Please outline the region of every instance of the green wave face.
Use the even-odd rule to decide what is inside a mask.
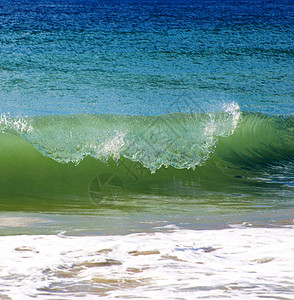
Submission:
[[[241,113],[236,107],[218,113],[188,114],[178,113],[166,115],[152,116],[77,115],[67,116],[51,116],[22,119],[10,118],[2,115],[0,121],[0,196],[2,209],[9,209],[12,203],[18,203],[18,207],[55,207],[59,205],[67,207],[90,207],[113,203],[113,199],[129,198],[133,195],[166,195],[207,199],[221,194],[242,195],[245,190],[253,195],[276,195],[280,198],[280,187],[290,189],[288,195],[293,196],[294,160],[294,117],[274,117],[258,114]]]
[[[178,169],[185,169],[194,168],[205,163],[212,153],[217,141],[217,137],[231,135],[236,126],[240,115],[238,107],[234,104],[231,108],[227,108],[224,112],[216,114],[191,114],[178,113],[155,116],[129,116],[95,115],[54,116],[23,119],[8,119],[3,115],[0,120],[2,132],[8,132],[19,136],[45,156],[49,157],[60,163],[72,162],[78,164],[84,157],[89,156],[101,161],[106,161],[110,158],[117,160],[121,157],[128,158],[132,161],[138,161],[145,167],[154,172],[163,166],[167,167],[172,166]]]

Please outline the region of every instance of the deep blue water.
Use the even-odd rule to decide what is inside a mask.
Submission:
[[[293,93],[294,71],[294,7],[291,1],[77,1],[70,0],[9,1],[0,0],[0,152],[1,171],[0,176],[0,194],[2,209],[26,209],[31,200],[30,209],[43,198],[45,206],[91,206],[107,202],[113,210],[118,202],[125,210],[141,208],[142,198],[147,197],[151,211],[157,211],[159,198],[167,196],[168,201],[162,205],[182,212],[183,204],[192,205],[191,212],[199,211],[199,203],[219,206],[254,207],[284,208],[293,206],[293,122],[294,102]],[[124,191],[123,201],[117,200],[116,189]]]
[[[205,111],[218,110],[222,103],[237,102],[242,111],[260,112],[272,115],[293,113],[294,60],[293,55],[294,31],[294,7],[292,1],[129,1],[76,1],[71,0],[55,1],[6,1],[0,0],[0,112],[14,116],[85,113],[106,114],[151,114],[165,113],[173,102],[182,103],[186,93]]]
[[[294,0],[216,1],[164,0],[0,0],[0,299],[81,299],[113,298],[180,299],[211,298],[247,299],[251,298],[293,299],[293,268],[294,156]]]

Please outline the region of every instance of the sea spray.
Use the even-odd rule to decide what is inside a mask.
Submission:
[[[233,133],[238,123],[240,112],[238,105],[233,103],[216,113],[173,113],[164,115],[148,116],[89,115],[50,116],[29,118],[8,118],[4,115],[1,116],[1,131],[18,135],[45,156],[49,157],[60,163],[72,162],[77,164],[88,155],[98,160],[105,162],[110,158],[118,161],[121,156],[137,162],[154,172],[162,167],[174,167],[178,169],[193,169],[204,164],[214,152],[215,147],[219,137],[229,136]]]
[[[118,203],[117,195],[145,194],[199,197],[204,194],[208,197],[218,194],[242,195],[242,190],[246,187],[248,196],[258,191],[266,197],[268,188],[277,187],[270,193],[279,195],[279,187],[291,187],[293,183],[293,174],[294,144],[293,137],[294,119],[292,115],[287,117],[242,113],[237,109],[228,108],[222,112],[193,114],[174,113],[166,115],[150,116],[77,115],[37,117],[21,120],[23,127],[14,124],[20,124],[20,119],[2,118],[0,141],[0,191],[2,199],[7,198],[6,206],[10,206],[11,198],[29,206],[20,199],[27,198],[42,201],[55,207],[56,202],[65,207],[70,206],[100,205],[111,199],[111,203]]]

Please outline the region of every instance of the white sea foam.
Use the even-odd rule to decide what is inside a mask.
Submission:
[[[109,138],[105,140],[100,151],[101,154],[106,158],[110,156],[117,160],[119,159],[120,155],[120,151],[121,149],[124,145],[125,144],[124,139],[125,135],[123,132],[115,131],[115,134]]]
[[[19,118],[13,119],[8,118],[5,114],[0,114],[0,130],[2,126],[3,127],[2,130],[12,130],[16,132],[23,133],[30,133],[33,131],[33,127],[23,118]]]
[[[291,299],[294,292],[293,280],[294,276],[294,226],[280,228],[235,228],[219,230],[207,230],[201,231],[181,230],[120,236],[101,236],[67,237],[61,235],[33,236],[0,236],[1,249],[0,258],[0,298],[19,300],[35,298],[40,299],[96,299],[102,296],[107,299],[140,299],[197,299],[202,297],[216,299],[256,299],[260,297]]]
[[[240,113],[240,108],[238,104],[234,102],[232,102],[232,103],[224,105],[224,111],[230,115],[232,116],[232,128],[234,131],[238,123],[240,117],[241,111]]]
[[[216,136],[228,136],[234,133],[240,119],[241,112],[238,104],[234,102],[232,102],[227,104],[223,104],[222,108],[221,110],[222,114],[208,113],[209,119],[206,126],[204,131],[206,136],[211,138],[212,139]]]

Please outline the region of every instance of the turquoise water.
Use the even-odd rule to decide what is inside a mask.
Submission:
[[[196,214],[202,202],[218,207],[229,206],[242,208],[246,202],[249,207],[292,207],[293,199],[293,42],[293,8],[289,2],[235,2],[175,2],[153,1],[141,4],[133,1],[116,2],[46,1],[1,2],[1,89],[0,94],[1,166],[0,193],[3,210],[64,210],[69,213],[77,209],[101,209],[106,204],[115,210],[119,206],[126,210],[144,209],[142,198],[151,198],[146,210],[156,211],[159,205],[166,216],[171,203],[178,203],[176,210],[182,212],[185,203],[194,206],[192,211]],[[159,204],[161,196],[167,197],[164,205]]]
[[[148,1],[148,3],[132,1],[44,1],[1,1],[1,113],[8,112],[13,116],[86,113],[105,114],[138,114],[151,115],[165,112],[169,106],[177,100],[180,104],[183,92],[188,92],[203,110],[217,110],[222,102],[228,103],[237,102],[242,111],[258,112],[272,114],[291,114],[293,110],[293,7],[289,1],[213,1],[209,3],[198,1]]]
[[[294,191],[294,100],[293,93],[294,71],[293,47],[294,35],[294,10],[291,1],[172,1],[155,0],[149,1],[33,0],[0,1],[0,234],[6,250],[0,254],[0,299],[47,299],[84,297],[88,299],[122,297],[127,300],[139,294],[154,300],[159,292],[162,299],[191,299],[197,297],[228,297],[232,299],[287,296],[293,294],[293,286],[287,278],[293,268],[291,241],[293,228]],[[95,254],[105,260],[93,262]],[[230,274],[221,273],[218,264]],[[268,277],[272,270],[279,270],[272,277]],[[135,255],[142,261],[133,262]],[[51,256],[43,249],[50,249]]]

